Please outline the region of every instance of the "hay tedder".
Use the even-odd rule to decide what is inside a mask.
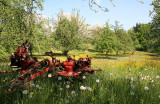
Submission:
[[[86,72],[91,73],[91,74],[95,72],[93,71],[101,71],[101,69],[91,69],[91,57],[81,58],[80,57],[77,61],[75,58],[71,58],[71,56],[67,56],[67,60],[62,62],[59,61],[61,60],[57,60],[52,54],[52,52],[45,52],[46,55],[44,56],[49,56],[52,58],[51,60],[47,59],[43,59],[42,61],[38,61],[37,58],[33,58],[29,55],[28,48],[26,48],[22,46],[18,46],[18,49],[10,56],[11,62],[11,63],[10,67],[13,68],[20,68],[20,69],[12,71],[0,71],[0,72],[5,73],[20,73],[21,75],[16,79],[11,80],[8,84],[3,86],[2,88],[4,88],[10,91],[10,92],[14,92],[17,88],[21,87],[27,84],[29,88],[31,87],[31,83],[33,80],[34,79],[41,75],[45,73],[52,73],[52,72],[57,70],[58,68],[58,73],[54,74],[50,76],[43,75],[42,77],[48,77],[61,76],[65,76],[72,77],[79,80],[80,81],[83,79],[77,76]]]

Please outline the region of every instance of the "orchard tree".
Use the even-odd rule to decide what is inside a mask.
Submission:
[[[80,19],[79,14],[79,12],[75,10],[74,9],[72,13],[68,18],[63,12],[62,10],[58,15],[58,21],[56,23],[56,27],[55,38],[56,42],[55,47],[60,50],[66,55],[68,54],[68,52],[74,49],[79,49],[77,50],[84,48],[82,47],[83,43],[83,39],[85,38],[85,32],[83,31],[87,30],[84,28],[86,28],[84,24],[84,20]]]
[[[108,23],[106,23],[106,26],[102,29],[102,33],[100,34],[99,39],[98,38],[95,44],[95,49],[98,51],[102,52],[106,52],[106,57],[107,57],[109,52],[113,52],[116,48],[117,42],[116,43],[116,38],[114,33],[110,28]]]
[[[133,29],[129,29],[131,30],[128,30],[128,34],[129,34],[132,40],[133,44],[133,50],[132,54],[134,54],[135,50],[142,48],[141,47],[141,46],[138,39],[137,38],[138,33],[135,33]]]
[[[36,8],[42,9],[42,6],[43,0],[35,0],[37,1],[31,0],[1,0],[0,3],[0,33],[1,35],[0,40],[0,44],[4,46],[6,50],[6,52],[12,52],[14,48],[15,48],[17,44],[21,44],[25,42],[27,40],[32,41],[32,44],[35,40],[35,36],[33,32],[35,23],[34,13]]]
[[[134,28],[134,31],[137,35],[137,40],[138,38],[140,45],[141,43],[141,50],[147,51],[149,47],[150,39],[151,35],[150,31],[151,33],[151,29],[149,25],[147,24],[137,24],[136,27],[132,27]]]
[[[155,6],[153,8],[153,12],[152,10],[151,15],[153,18],[150,24],[151,28],[151,32],[152,34],[151,38],[152,42],[152,48],[153,46],[152,51],[159,53],[160,51],[160,0],[153,0],[151,4],[151,5]]]
[[[131,38],[129,34],[124,30],[122,29],[120,29],[115,32],[117,40],[118,40],[118,44],[120,47],[119,51],[122,50],[125,52],[123,54],[125,55],[127,51],[130,51],[134,49],[133,43]]]

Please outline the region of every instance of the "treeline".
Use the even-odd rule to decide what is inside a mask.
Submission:
[[[155,6],[151,14],[153,18],[151,22],[147,24],[138,24],[129,30],[127,31],[124,30],[118,21],[115,21],[115,25],[109,25],[108,21],[104,27],[97,27],[92,30],[89,30],[90,25],[85,24],[84,19],[80,17],[79,11],[74,9],[70,15],[68,15],[60,11],[58,15],[56,20],[54,19],[42,19],[37,16],[36,9],[43,10],[43,0],[1,0],[0,3],[0,60],[4,60],[8,59],[7,55],[11,54],[17,47],[18,44],[22,45],[24,42],[29,41],[31,44],[33,50],[31,51],[41,54],[45,51],[49,51],[53,49],[60,50],[65,54],[72,50],[86,50],[91,47],[98,51],[102,52],[106,52],[106,56],[110,52],[116,52],[117,56],[121,52],[125,53],[129,51],[133,54],[135,50],[139,50],[160,53],[160,12],[159,8],[160,4],[159,5],[160,0],[153,1],[151,5]]]

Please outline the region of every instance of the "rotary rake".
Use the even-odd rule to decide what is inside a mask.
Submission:
[[[91,74],[95,72],[93,71],[101,71],[101,69],[91,69],[91,60],[92,58],[87,56],[86,58],[80,58],[77,60],[74,59],[76,58],[71,58],[71,56],[67,56],[67,60],[62,62],[59,61],[61,60],[57,60],[52,54],[52,52],[45,52],[46,55],[38,55],[41,56],[49,56],[52,58],[51,60],[47,59],[43,59],[43,60],[39,62],[37,59],[38,58],[31,59],[31,57],[29,54],[28,49],[21,46],[18,46],[18,49],[10,56],[11,60],[11,65],[9,65],[13,68],[20,68],[20,69],[13,71],[1,71],[2,73],[15,72],[21,73],[21,74],[18,78],[11,80],[8,84],[3,86],[2,88],[4,88],[11,92],[17,91],[16,90],[17,88],[21,88],[22,87],[27,86],[27,88],[31,88],[31,83],[33,82],[33,78],[34,79],[41,75],[45,73],[50,73],[59,69],[58,73],[53,75],[51,75],[51,77],[60,76],[72,77],[77,79],[82,82],[82,78],[81,78],[77,76],[86,72],[91,73]],[[49,76],[43,75],[43,77],[47,77]]]

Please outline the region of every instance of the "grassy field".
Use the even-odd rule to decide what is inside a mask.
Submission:
[[[100,68],[104,71],[91,74],[86,73],[80,77],[84,78],[82,82],[75,80],[65,81],[65,77],[43,78],[39,77],[34,80],[34,83],[31,89],[20,89],[13,93],[6,93],[6,91],[2,89],[0,91],[0,104],[67,104],[65,103],[72,104],[160,104],[160,58],[154,54],[145,52],[141,52],[137,51],[134,55],[129,54],[116,56],[115,53],[109,54],[110,55],[106,58],[104,53],[100,53],[90,50],[85,52],[77,51],[72,51],[68,53],[71,55],[76,55],[76,59],[81,57],[85,57],[88,55],[93,58],[92,61],[92,69]],[[0,73],[0,86],[7,84],[10,80],[17,77],[19,75],[13,74],[4,74]],[[2,63],[0,66],[0,70],[11,70],[8,65]],[[62,61],[66,60],[66,58],[60,56],[56,58]]]

